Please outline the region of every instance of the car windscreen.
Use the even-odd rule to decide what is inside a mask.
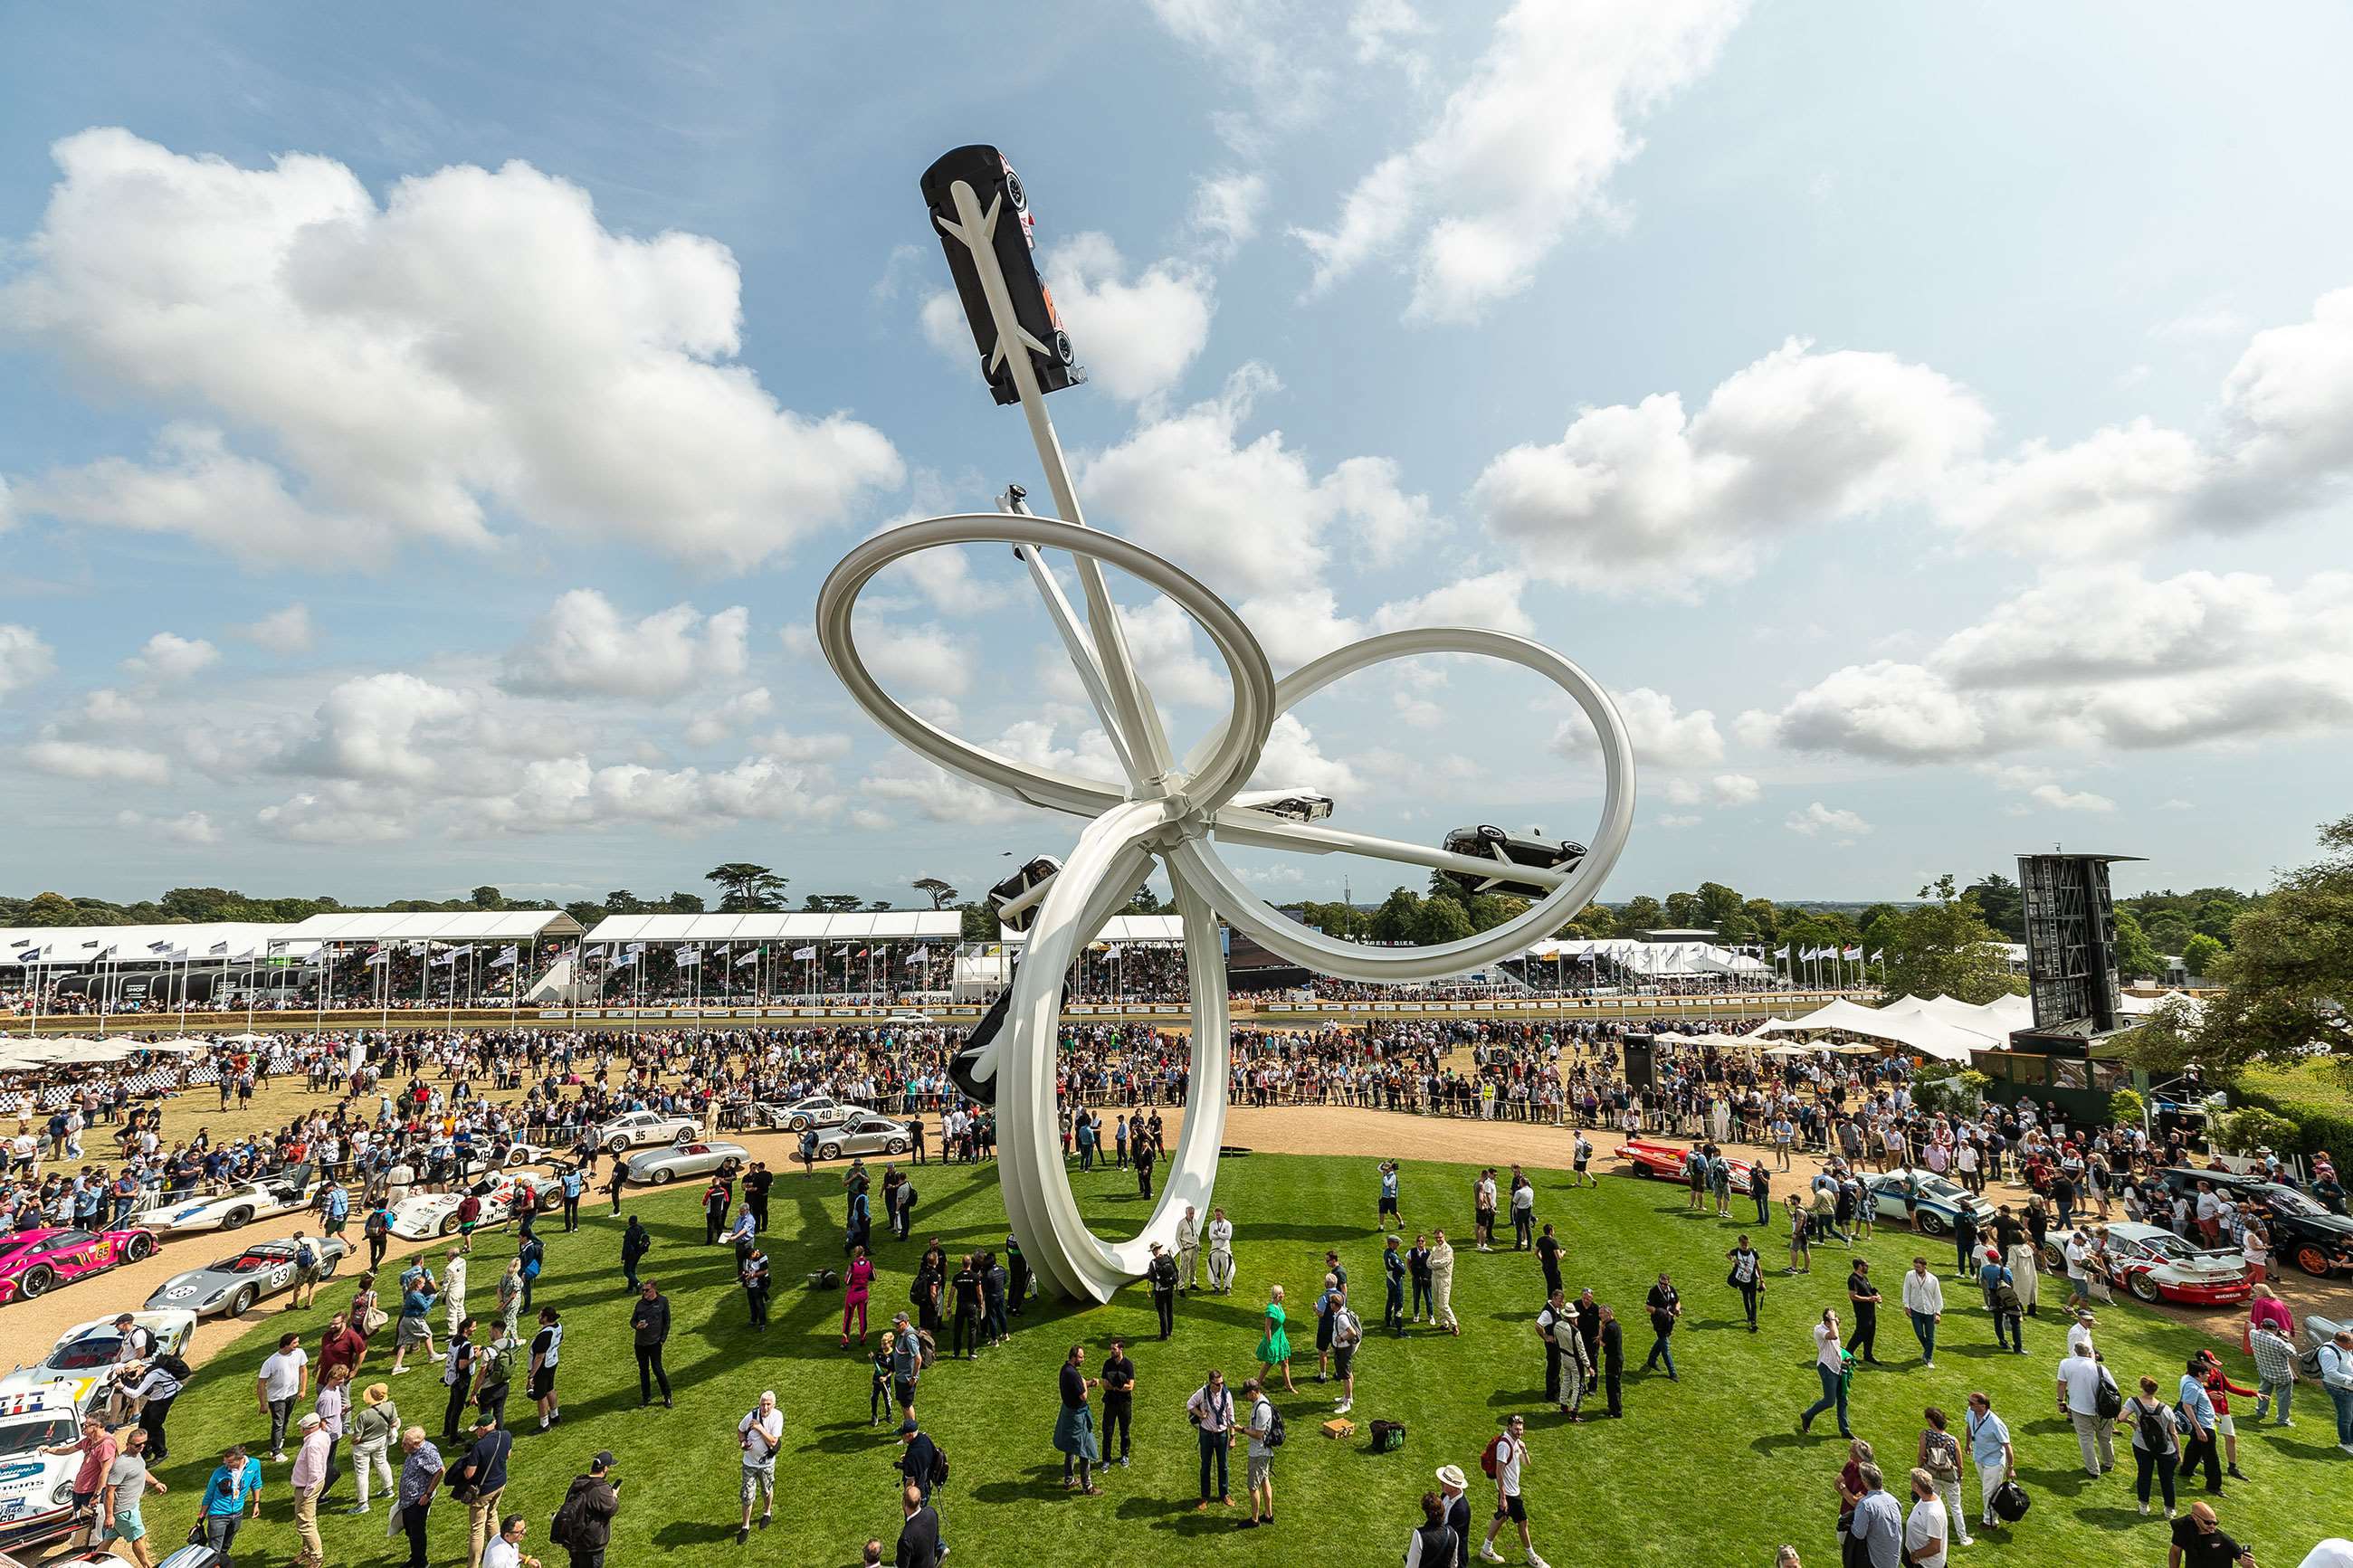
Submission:
[[[109,1333],[86,1335],[57,1347],[42,1364],[47,1369],[62,1372],[79,1371],[106,1366],[111,1363],[121,1348],[121,1337]]]
[[[2264,1194],[2274,1206],[2286,1213],[2305,1216],[2323,1216],[2328,1212],[2320,1205],[2305,1194],[2284,1187],[2274,1186],[2263,1189]]]
[[[2182,1261],[2196,1258],[2201,1250],[2182,1238],[2168,1233],[2135,1238],[2134,1244],[2169,1261]]]
[[[286,1259],[275,1255],[248,1251],[211,1266],[214,1272],[249,1273],[275,1267]]]
[[[47,1419],[27,1420],[0,1426],[0,1458],[33,1457],[37,1448],[76,1441],[79,1436],[79,1425],[69,1413],[62,1412]]]

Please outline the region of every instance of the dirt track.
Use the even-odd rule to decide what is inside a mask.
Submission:
[[[1430,1117],[1332,1106],[1230,1110],[1224,1142],[1262,1152],[1507,1165],[1515,1163],[1544,1169],[1566,1169],[1571,1161],[1571,1129],[1522,1122]],[[210,1234],[172,1241],[146,1261],[28,1302],[0,1308],[0,1331],[5,1331],[13,1360],[29,1360],[71,1325],[139,1304],[170,1275],[226,1255],[246,1241],[289,1237],[304,1224],[301,1215],[252,1224],[231,1237]],[[2272,1281],[2299,1315],[2314,1310],[2340,1321],[2353,1316],[2353,1281],[2314,1281],[2290,1269]],[[271,1318],[277,1308],[268,1304],[241,1321],[209,1319],[201,1326],[190,1361],[198,1364],[253,1323]],[[797,1141],[786,1133],[721,1133],[781,1170],[794,1163]],[[2243,1314],[2168,1310],[2167,1313],[2234,1341]],[[1625,1170],[1609,1156],[1620,1140],[1615,1132],[1598,1130],[1588,1133],[1596,1147],[1595,1169],[1605,1174]],[[1799,1154],[1792,1173],[1776,1184],[1779,1191],[1795,1190],[1819,1169],[1819,1162]],[[185,1104],[172,1121],[237,1120],[204,1117],[210,1100]],[[1160,1108],[1167,1139],[1174,1143],[1185,1112],[1180,1108]],[[447,1243],[408,1243],[395,1239],[388,1258]],[[2024,1201],[2025,1188],[1989,1189],[1997,1201]],[[347,1268],[329,1289],[347,1298],[353,1274]],[[633,1189],[624,1199],[630,1206],[652,1199],[656,1189]],[[295,1083],[271,1096],[298,1101],[306,1098]],[[665,1202],[700,1188],[691,1183],[665,1190]],[[595,1196],[594,1212],[604,1212],[602,1196]]]

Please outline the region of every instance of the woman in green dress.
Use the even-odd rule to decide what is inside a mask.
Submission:
[[[1284,1293],[1282,1286],[1275,1285],[1271,1289],[1271,1300],[1265,1311],[1266,1331],[1257,1349],[1257,1357],[1261,1364],[1261,1382],[1265,1384],[1277,1366],[1282,1369],[1286,1392],[1295,1394],[1289,1365],[1292,1352],[1285,1327]]]

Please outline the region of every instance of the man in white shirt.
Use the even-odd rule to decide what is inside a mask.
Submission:
[[[2077,1309],[2067,1334],[2067,1349],[2070,1355],[2078,1355],[2087,1358],[2096,1358],[2090,1325],[2096,1321],[2095,1316],[2089,1308]]]
[[[1196,1207],[1188,1203],[1176,1230],[1175,1241],[1180,1273],[1180,1291],[1188,1294],[1198,1282],[1198,1264],[1200,1241]]]
[[[285,1461],[284,1440],[292,1409],[307,1389],[309,1358],[297,1334],[281,1335],[277,1352],[263,1361],[257,1380],[257,1403],[261,1414],[270,1417],[270,1460]]]
[[[2334,1404],[2340,1450],[2353,1456],[2353,1329],[2339,1329],[2330,1343],[2321,1346],[2316,1358],[2322,1384]]]
[[[2113,1419],[2100,1417],[2096,1405],[2102,1370],[2099,1363],[2091,1356],[2072,1353],[2058,1364],[2057,1400],[2060,1414],[2069,1419],[2075,1431],[2085,1472],[2095,1477],[2113,1469],[2115,1461],[2112,1436]]]
[[[1525,1418],[1515,1415],[1493,1443],[1493,1458],[1497,1493],[1495,1510],[1480,1550],[1482,1561],[1500,1563],[1505,1560],[1494,1549],[1495,1537],[1507,1518],[1516,1525],[1529,1568],[1548,1568],[1534,1548],[1522,1492],[1523,1471],[1528,1455],[1525,1442]]]
[[[1933,1369],[1936,1325],[1940,1321],[1944,1305],[1939,1277],[1929,1270],[1926,1258],[1915,1256],[1911,1271],[1903,1279],[1903,1300],[1923,1351],[1925,1365]]]
[[[1235,1267],[1232,1247],[1234,1228],[1222,1208],[1213,1208],[1207,1232],[1208,1253],[1208,1277],[1210,1288],[1219,1293],[1229,1293],[1234,1281]]]
[[[482,1557],[482,1568],[541,1568],[540,1559],[522,1553],[520,1547],[527,1529],[527,1521],[522,1514],[507,1515],[497,1537],[487,1545]]]
[[[1925,1468],[1915,1468],[1909,1472],[1913,1502],[1905,1525],[1904,1542],[1905,1560],[1915,1568],[1945,1568],[1947,1560],[1947,1548],[1951,1528],[1944,1504],[1936,1493],[1933,1478]]]
[[[782,1441],[783,1421],[773,1389],[762,1392],[756,1405],[738,1424],[739,1443],[742,1450],[741,1508],[738,1534],[738,1544],[748,1539],[755,1492],[764,1500],[765,1508],[761,1521],[764,1529],[773,1518],[776,1456]]]

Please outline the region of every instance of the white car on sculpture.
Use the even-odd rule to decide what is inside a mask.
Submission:
[[[596,1129],[594,1135],[595,1145],[617,1155],[649,1144],[691,1142],[701,1131],[700,1122],[692,1117],[667,1116],[649,1110],[626,1113]]]
[[[392,1209],[391,1226],[393,1234],[405,1239],[418,1240],[455,1235],[460,1223],[459,1209],[468,1191],[481,1201],[477,1228],[511,1223],[514,1217],[517,1194],[539,1212],[549,1212],[562,1204],[561,1180],[543,1173],[513,1171],[471,1184],[466,1191],[413,1194],[400,1200]]]

